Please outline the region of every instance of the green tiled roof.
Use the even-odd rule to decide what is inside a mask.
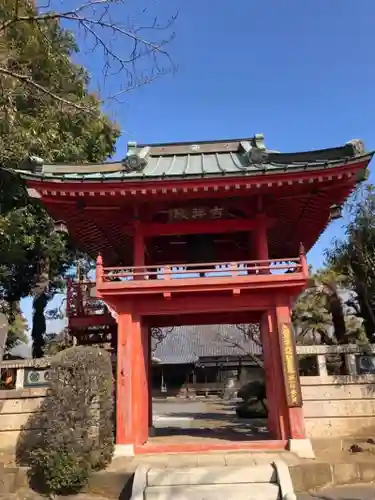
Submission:
[[[38,158],[30,158],[21,165],[18,171],[22,177],[64,181],[122,181],[162,179],[182,179],[186,178],[231,176],[264,174],[334,167],[351,160],[364,159],[371,159],[372,154],[366,154],[362,141],[354,140],[341,147],[298,153],[281,153],[265,149],[262,136],[258,135],[253,138],[210,142],[140,145],[129,143],[126,158],[121,162],[85,165],[48,165]]]

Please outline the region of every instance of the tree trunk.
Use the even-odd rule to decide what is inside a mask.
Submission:
[[[43,358],[44,352],[46,328],[45,309],[49,300],[48,294],[49,284],[49,260],[47,259],[40,263],[40,280],[34,292],[33,305],[33,313],[32,330],[31,334],[33,343],[32,348],[32,352],[33,358]]]
[[[370,302],[368,299],[368,294],[366,285],[357,281],[355,288],[357,295],[357,299],[359,306],[360,312],[363,319],[363,324],[368,341],[371,343],[374,341],[375,325],[375,320],[374,313],[371,306]]]
[[[31,334],[33,343],[32,348],[32,354],[33,358],[39,358],[43,357],[44,353],[45,340],[46,328],[46,321],[44,312],[48,302],[48,297],[44,291],[34,297],[33,304],[33,321],[32,332]]]
[[[3,359],[6,345],[8,331],[9,323],[8,325],[8,320],[5,314],[1,313],[0,314],[0,363]]]
[[[361,252],[359,252],[350,258],[350,265],[354,278],[354,284],[358,302],[364,322],[363,323],[366,335],[370,343],[373,342],[373,339],[375,331],[375,321],[374,310],[372,301],[373,281],[371,277],[373,272],[372,268],[368,268],[365,263]],[[370,279],[367,278],[370,274]]]
[[[332,318],[332,322],[336,339],[339,344],[345,344],[347,341],[346,328],[345,317],[343,309],[343,305],[341,299],[336,291],[329,290],[328,295],[328,299],[329,307]]]

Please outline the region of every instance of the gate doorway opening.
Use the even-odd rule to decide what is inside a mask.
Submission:
[[[191,443],[196,442],[209,445],[263,440],[270,438],[267,422],[267,404],[262,346],[259,324],[206,324],[180,326],[172,328],[151,328],[152,376],[151,386],[152,392],[152,408],[153,424],[149,441],[155,443]]]
[[[293,354],[294,334],[288,322],[290,318],[290,306],[268,306],[266,310],[255,308],[256,301],[262,301],[260,293],[243,297],[218,297],[214,302],[217,312],[210,311],[202,296],[200,303],[201,309],[208,312],[178,313],[170,310],[168,315],[161,309],[154,308],[154,314],[120,313],[118,319],[117,386],[116,405],[116,448],[120,454],[178,453],[212,451],[261,450],[284,450],[293,439],[305,439],[305,435],[298,375]],[[161,413],[160,406],[153,405],[152,380],[153,376],[151,330],[187,325],[216,325],[259,324],[266,385],[266,395],[269,402],[267,424],[255,430],[242,423],[242,432],[233,408],[223,408],[224,401],[220,401],[220,407],[200,409],[195,407],[195,411],[187,412],[177,408]],[[160,416],[172,417],[171,413],[180,420],[184,413],[206,414],[202,419],[190,416],[189,422],[202,422],[191,424],[187,428],[168,425],[170,430],[164,432],[155,423]],[[167,303],[178,311],[193,309],[194,303],[190,300],[184,304],[177,298]],[[216,414],[216,424],[221,417],[223,423],[220,438],[213,431],[213,419],[207,418],[207,414]],[[209,432],[209,438],[203,439],[201,434]],[[232,417],[232,425],[228,424],[228,415]],[[159,412],[154,418],[155,406]],[[191,425],[198,425],[198,429],[192,429]],[[175,340],[179,337],[170,337]]]

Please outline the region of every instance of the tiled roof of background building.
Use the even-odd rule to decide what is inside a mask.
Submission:
[[[154,338],[152,339],[153,357],[159,360],[163,364],[178,364],[195,363],[202,357],[244,356],[248,353],[255,355],[262,355],[262,348],[255,342],[246,338],[243,332],[234,325],[198,325],[196,326],[189,326],[175,327],[159,344]]]

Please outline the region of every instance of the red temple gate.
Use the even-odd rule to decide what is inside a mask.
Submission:
[[[291,321],[291,309],[294,299],[306,287],[308,272],[305,251],[311,248],[324,228],[359,181],[364,180],[372,154],[366,154],[361,141],[353,141],[342,147],[303,153],[283,154],[265,149],[261,135],[250,139],[189,144],[185,143],[140,146],[129,144],[127,157],[121,163],[76,166],[30,165],[30,171],[21,172],[31,194],[40,198],[54,219],[64,220],[75,243],[93,256],[98,255],[96,273],[96,296],[104,301],[108,309],[99,304],[96,313],[84,306],[84,298],[91,295],[82,282],[69,285],[68,310],[70,330],[82,341],[110,339],[116,342],[117,358],[117,399],[116,444],[126,453],[161,451],[195,451],[203,448],[200,444],[159,446],[148,443],[149,428],[152,424],[150,378],[150,331],[151,327],[225,322],[236,323],[260,322],[269,406],[269,429],[273,440],[261,443],[255,442],[224,444],[220,448],[283,448],[288,444],[298,450],[299,443],[306,443],[299,378],[296,366],[295,341]]]

